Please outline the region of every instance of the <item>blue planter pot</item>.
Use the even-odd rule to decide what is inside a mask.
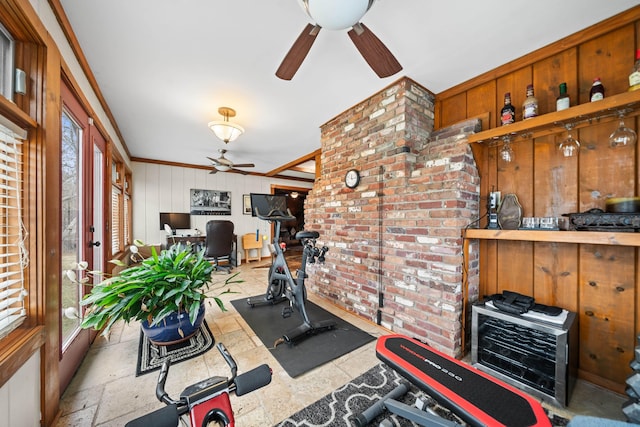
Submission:
[[[191,324],[188,313],[186,312],[175,313],[165,317],[158,325],[150,326],[147,320],[141,321],[141,327],[146,336],[153,344],[160,345],[172,345],[187,340],[197,332],[203,322],[205,313],[205,304],[201,303],[197,318],[195,324]]]

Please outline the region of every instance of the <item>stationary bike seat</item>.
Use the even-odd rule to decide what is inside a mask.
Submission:
[[[315,231],[310,231],[300,230],[302,231],[297,232],[295,236],[296,241],[297,240],[308,239],[317,239],[319,236],[319,232]]]

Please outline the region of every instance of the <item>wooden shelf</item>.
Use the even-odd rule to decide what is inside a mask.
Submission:
[[[583,231],[555,231],[533,230],[504,230],[482,229],[467,229],[464,233],[463,238],[468,239],[503,240],[560,243],[591,244],[608,245],[631,246],[640,247],[640,233],[626,232],[605,232]]]
[[[573,124],[576,128],[588,125],[592,122],[601,118],[617,116],[618,111],[625,110],[625,117],[631,117],[640,114],[640,90],[637,90],[607,97],[602,100],[578,105],[562,111],[549,113],[523,121],[486,130],[469,136],[469,142],[478,143],[488,143],[502,138],[508,134],[511,138],[541,136],[557,133],[564,130],[566,124]]]

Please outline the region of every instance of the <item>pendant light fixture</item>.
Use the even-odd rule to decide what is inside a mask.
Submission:
[[[211,129],[218,138],[227,143],[236,139],[244,132],[244,128],[229,121],[229,117],[235,117],[236,113],[234,109],[227,107],[221,107],[217,110],[225,119],[221,121],[212,121],[208,123],[209,128]]]

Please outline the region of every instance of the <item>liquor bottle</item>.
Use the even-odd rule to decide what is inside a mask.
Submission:
[[[556,100],[556,111],[559,111],[567,109],[570,107],[570,98],[567,92],[567,84],[564,82],[559,85],[559,95]]]
[[[636,52],[636,60],[631,72],[629,76],[629,91],[633,91],[639,89],[640,89],[640,48]]]
[[[531,84],[527,86],[526,95],[527,96],[523,104],[523,119],[529,119],[538,116],[538,101],[534,96],[534,92],[533,85]]]
[[[501,111],[501,124],[504,125],[510,124],[515,122],[515,107],[511,103],[511,97],[510,92],[506,92],[504,98],[504,106]]]
[[[605,89],[601,82],[600,78],[598,77],[593,80],[592,88],[591,86],[590,93],[590,101],[592,102],[603,99],[605,95]]]

